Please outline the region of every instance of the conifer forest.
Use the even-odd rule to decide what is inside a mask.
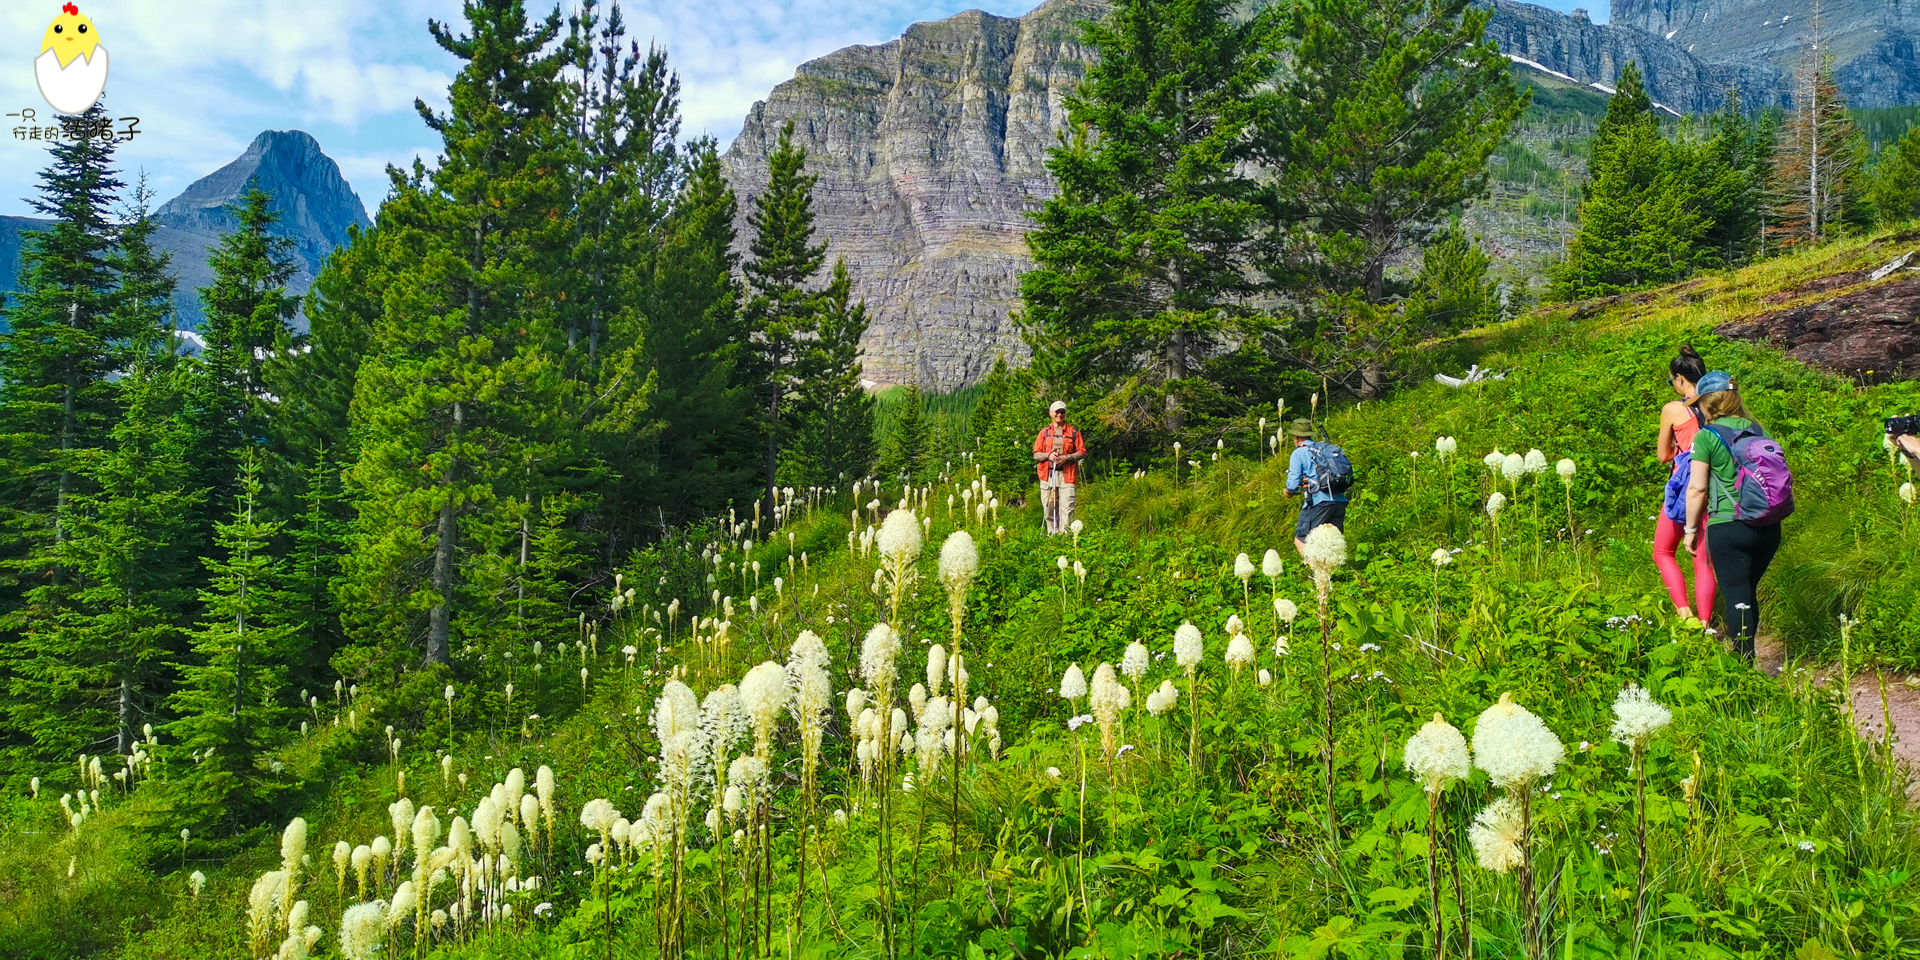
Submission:
[[[1095,53],[1047,165],[1059,188],[1033,213],[1016,321],[1027,349],[954,394],[862,380],[869,307],[816,223],[817,173],[789,120],[755,193],[731,185],[718,142],[682,131],[680,81],[667,51],[630,32],[618,4],[467,0],[458,20],[424,25],[455,70],[444,110],[415,104],[440,153],[388,171],[389,193],[302,295],[270,194],[246,191],[213,255],[196,337],[180,334],[178,268],[156,244],[152,192],[103,139],[63,140],[45,151],[22,273],[0,308],[0,958],[966,958],[1920,958],[1920,795],[1904,736],[1920,728],[1920,505],[1883,418],[1920,413],[1913,369],[1836,372],[1779,342],[1725,332],[1782,305],[1905,288],[1920,233],[1920,125],[1885,131],[1848,106],[1816,42],[1795,76],[1795,105],[1676,119],[1657,110],[1631,63],[1601,109],[1572,121],[1486,37],[1491,10],[1464,0],[1119,1],[1079,39]],[[1728,372],[1792,465],[1797,506],[1759,595],[1759,656],[1740,656],[1718,611],[1676,612],[1649,558],[1667,470],[1651,443],[1682,343]],[[1501,262],[1469,225],[1526,163],[1570,192],[1563,251],[1544,266]],[[1295,537],[1288,425],[1305,418],[1355,465],[1347,522]],[[1048,536],[1032,451],[1056,399],[1087,438],[1075,518]]]

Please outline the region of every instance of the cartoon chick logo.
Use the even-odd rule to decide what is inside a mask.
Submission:
[[[104,91],[108,73],[108,51],[100,42],[96,28],[89,18],[81,15],[75,3],[67,2],[44,34],[41,52],[34,64],[39,88],[46,100],[58,113],[72,115],[84,113],[95,104]]]

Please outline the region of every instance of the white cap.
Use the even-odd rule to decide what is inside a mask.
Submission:
[[[1067,406],[1065,402],[1060,400],[1056,400],[1051,405],[1049,409],[1049,413],[1057,411],[1064,411]]]

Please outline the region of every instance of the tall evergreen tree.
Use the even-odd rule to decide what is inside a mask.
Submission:
[[[55,561],[54,547],[70,535],[64,517],[73,497],[84,491],[79,462],[108,446],[108,435],[122,412],[121,388],[109,375],[125,368],[150,342],[138,313],[120,308],[110,256],[116,237],[110,213],[123,186],[113,165],[114,139],[90,138],[58,142],[51,150],[51,162],[39,175],[39,196],[28,201],[34,210],[55,219],[50,229],[25,235],[19,295],[5,306],[6,332],[0,333],[0,475],[0,561],[22,587],[24,606],[0,613],[0,634],[23,629],[23,617],[47,615],[70,574]],[[94,122],[106,117],[97,103],[82,119]]]
[[[1651,120],[1623,131],[1612,145],[1587,190],[1588,198],[1582,205],[1580,231],[1569,250],[1569,258],[1554,274],[1551,293],[1556,299],[1569,300],[1606,295],[1641,286],[1678,280],[1719,261],[1703,241],[1712,225],[1702,212],[1689,149],[1668,143]]]
[[[1453,210],[1485,192],[1489,158],[1529,102],[1515,87],[1509,62],[1484,32],[1493,10],[1466,0],[1331,0],[1287,8],[1287,32],[1296,37],[1289,70],[1261,121],[1262,158],[1278,170],[1272,277],[1278,286],[1316,303],[1320,337],[1312,364],[1366,398],[1383,392],[1395,356],[1420,336],[1405,311],[1388,306],[1397,295],[1386,268],[1408,248],[1422,244]]]
[[[819,297],[807,287],[825,263],[826,244],[813,242],[815,231],[811,192],[818,176],[805,173],[807,151],[793,142],[793,123],[787,122],[769,159],[769,183],[754,200],[748,222],[754,233],[743,270],[751,296],[746,308],[753,352],[746,368],[756,393],[756,413],[764,445],[763,503],[764,515],[771,520],[782,450],[789,439],[792,418],[785,407],[800,383],[799,360],[806,340],[813,336],[818,326]]]
[[[1422,265],[1406,308],[1421,329],[1452,332],[1471,328],[1497,320],[1501,309],[1498,281],[1489,275],[1491,260],[1456,221],[1433,237],[1422,251]]]
[[[664,230],[659,258],[636,268],[648,270],[652,295],[642,302],[647,314],[647,353],[655,382],[652,413],[660,425],[647,474],[651,510],[669,526],[723,514],[730,504],[754,498],[761,465],[751,386],[742,368],[751,361],[734,254],[736,202],[712,140],[702,139],[687,147],[687,176]]]
[[[1122,445],[1160,445],[1156,437],[1185,429],[1190,396],[1204,359],[1229,336],[1245,336],[1246,298],[1254,286],[1254,242],[1262,216],[1258,187],[1244,171],[1258,92],[1276,66],[1273,6],[1242,22],[1226,0],[1124,0],[1106,20],[1087,26],[1084,41],[1099,54],[1079,89],[1066,103],[1074,136],[1051,152],[1047,163],[1061,189],[1034,217],[1038,227],[1027,237],[1037,265],[1022,277],[1023,334],[1033,351],[1035,371],[1052,389],[1123,415]]]
[[[1858,179],[1866,149],[1833,76],[1832,56],[1823,42],[1821,18],[1816,8],[1805,50],[1794,75],[1795,106],[1780,132],[1770,183],[1771,207],[1767,228],[1770,245],[1785,247],[1821,243],[1841,233],[1863,214]]]
[[[1758,253],[1761,228],[1761,207],[1772,154],[1773,134],[1768,117],[1747,117],[1737,89],[1729,87],[1724,108],[1711,119],[1711,135],[1695,149],[1696,186],[1704,215],[1712,224],[1701,241],[1721,261],[1730,265],[1746,262]]]
[[[904,480],[909,483],[916,483],[925,467],[932,439],[932,428],[926,417],[923,396],[917,386],[908,386],[894,405],[891,428],[886,437],[875,471],[876,476],[885,482],[894,483]]]
[[[819,297],[816,336],[806,343],[797,365],[801,382],[793,407],[793,438],[791,482],[803,485],[837,486],[845,481],[866,476],[876,457],[875,402],[861,383],[860,343],[869,323],[864,302],[853,301],[851,280],[843,258],[836,261],[829,283]]]
[[[249,821],[272,791],[273,780],[264,768],[262,753],[286,739],[291,719],[298,713],[290,682],[298,635],[288,617],[298,609],[285,589],[289,575],[285,561],[275,556],[272,544],[284,525],[267,517],[263,494],[261,454],[251,449],[243,453],[229,518],[216,527],[216,555],[204,561],[211,579],[201,595],[205,611],[191,639],[192,651],[173,662],[180,679],[170,704],[180,717],[166,728],[177,744],[197,757],[174,783],[176,803],[192,812],[191,822],[205,833],[225,832],[235,824]]]
[[[361,453],[348,476],[359,513],[342,594],[362,661],[417,644],[429,663],[449,663],[460,614],[487,602],[483,593],[466,589],[470,550],[503,540],[503,528],[519,529],[520,511],[500,506],[537,498],[579,462],[582,431],[563,424],[602,423],[604,410],[645,398],[630,380],[605,393],[577,398],[564,371],[565,332],[557,305],[568,277],[562,266],[575,233],[570,214],[572,186],[565,173],[574,142],[563,120],[565,50],[552,49],[562,30],[558,11],[531,23],[519,0],[474,0],[465,5],[466,34],[431,20],[429,30],[440,47],[465,62],[450,88],[450,110],[443,115],[416,101],[419,114],[443,139],[443,155],[431,178],[417,161],[410,175],[390,170],[395,190],[382,210],[380,231],[391,236],[391,276],[370,350],[357,375],[353,416]],[[467,638],[485,638],[485,623],[477,620]]]
[[[382,247],[385,237],[377,228],[365,230],[350,225],[346,243],[332,251],[303,301],[309,330],[297,338],[286,361],[267,368],[271,392],[280,397],[274,429],[277,448],[294,463],[311,467],[324,461],[333,464],[336,474],[355,458],[355,437],[346,429],[360,366],[371,347],[375,322],[382,313],[384,292],[391,283],[389,252]]]
[[[123,384],[128,409],[110,433],[108,448],[92,450],[73,464],[80,479],[64,513],[66,535],[52,548],[53,560],[69,575],[67,594],[41,611],[12,647],[8,726],[29,736],[37,759],[68,759],[80,752],[129,751],[147,723],[158,720],[169,680],[164,664],[179,651],[181,618],[190,595],[187,570],[193,544],[186,519],[196,509],[198,494],[187,486],[186,433],[177,423],[184,395],[181,373],[156,359],[135,363]]]
[[[1884,149],[1870,172],[1870,197],[1877,221],[1886,224],[1904,222],[1920,216],[1920,125],[1913,126],[1895,143]]]

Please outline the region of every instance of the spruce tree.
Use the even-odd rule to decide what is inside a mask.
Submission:
[[[806,340],[814,335],[818,323],[819,297],[807,287],[824,264],[826,245],[813,243],[815,231],[811,194],[818,176],[805,173],[806,149],[793,143],[793,124],[789,121],[782,130],[768,161],[769,183],[754,200],[748,222],[754,233],[743,270],[751,296],[746,306],[752,352],[750,362],[743,367],[756,394],[756,414],[764,447],[762,508],[770,522],[782,451],[791,432],[791,416],[785,407],[800,383],[799,359]]]
[[[925,415],[924,400],[918,386],[908,386],[892,404],[892,421],[875,470],[876,477],[887,483],[916,483],[924,469],[930,443],[932,428]]]
[[[1892,224],[1911,220],[1920,215],[1920,124],[1909,129],[1900,140],[1884,149],[1871,171],[1870,196],[1876,218],[1882,224]]]
[[[646,475],[649,500],[643,501],[668,527],[723,514],[730,504],[753,499],[762,467],[751,388],[742,371],[750,345],[734,272],[738,259],[734,251],[736,201],[713,142],[703,138],[687,147],[687,177],[666,224],[658,259],[639,268],[649,270],[653,296],[646,298],[648,367],[655,378],[652,413],[659,425]]]
[[[1254,243],[1263,213],[1258,189],[1245,170],[1260,87],[1270,80],[1276,61],[1273,7],[1241,22],[1226,0],[1125,0],[1106,20],[1088,25],[1083,41],[1099,54],[1078,91],[1066,101],[1072,138],[1050,152],[1048,163],[1060,190],[1034,217],[1038,227],[1027,237],[1036,266],[1022,277],[1023,329],[1039,377],[1060,394],[1125,411],[1142,410],[1118,444],[1155,446],[1186,428],[1188,379],[1200,375],[1204,361],[1226,338],[1248,335],[1246,300],[1254,285]]]
[[[1456,221],[1433,237],[1422,252],[1422,265],[1406,308],[1421,329],[1448,332],[1468,329],[1498,320],[1501,309],[1498,280],[1488,275],[1492,261]]]
[[[28,201],[34,211],[55,219],[51,228],[24,236],[19,294],[5,305],[6,332],[0,332],[0,485],[7,495],[0,504],[0,559],[9,575],[27,588],[23,607],[0,612],[0,635],[23,629],[23,618],[51,615],[70,574],[56,562],[52,549],[70,535],[64,515],[74,497],[85,491],[80,463],[109,445],[108,435],[122,412],[121,388],[109,375],[125,368],[151,342],[139,313],[121,308],[110,256],[117,235],[110,213],[123,186],[113,166],[114,139],[87,138],[60,142],[50,149],[51,162],[39,175],[39,196]],[[97,104],[82,119],[98,122],[106,116]]]
[[[1703,213],[1691,148],[1666,141],[1649,115],[1639,122],[1619,130],[1604,155],[1596,155],[1596,170],[1581,208],[1581,229],[1570,248],[1568,260],[1553,274],[1551,296],[1564,301],[1612,294],[1637,287],[1677,280],[1719,262],[1715,252],[1703,242],[1712,224]]]
[[[570,214],[572,135],[564,126],[562,71],[569,53],[553,48],[562,28],[558,12],[531,23],[518,0],[477,0],[464,6],[466,34],[430,20],[434,41],[464,62],[450,89],[450,110],[442,115],[416,100],[416,110],[443,141],[442,160],[430,176],[420,162],[408,174],[392,169],[393,193],[382,209],[380,227],[391,273],[369,352],[357,373],[352,427],[361,446],[348,480],[359,513],[340,598],[358,649],[344,668],[356,671],[417,644],[428,663],[449,663],[463,613],[486,603],[483,593],[467,589],[467,572],[478,568],[470,551],[509,541],[523,517],[501,506],[540,496],[580,460],[581,420],[617,428],[586,407],[628,409],[640,385],[629,380],[606,394],[576,398],[563,368],[566,335],[557,306],[568,276],[560,267],[575,233]],[[470,640],[487,638],[484,621],[462,634]]]
[[[128,407],[108,437],[109,445],[73,462],[79,479],[64,514],[64,537],[51,548],[52,560],[67,576],[67,589],[57,602],[40,606],[10,651],[8,727],[31,737],[30,755],[41,760],[67,760],[81,752],[130,752],[146,724],[159,720],[170,678],[164,664],[180,651],[180,621],[191,592],[187,582],[192,543],[186,518],[196,509],[198,494],[188,487],[187,434],[177,423],[185,393],[180,372],[156,357],[135,364],[121,385]]]
[[[381,248],[385,236],[378,230],[349,226],[347,242],[332,252],[303,300],[309,330],[295,339],[287,361],[269,366],[270,391],[280,398],[273,429],[277,448],[295,463],[313,467],[325,461],[335,465],[336,472],[355,459],[355,438],[346,428],[360,366],[371,346],[374,324],[382,312],[383,291],[391,284],[388,253]]]
[[[1261,123],[1262,158],[1280,171],[1274,198],[1277,214],[1271,277],[1280,290],[1307,295],[1319,336],[1308,362],[1365,398],[1384,391],[1395,357],[1423,335],[1406,312],[1390,305],[1399,293],[1386,268],[1411,247],[1421,244],[1459,207],[1484,194],[1489,158],[1529,102],[1515,87],[1509,62],[1484,32],[1493,9],[1463,0],[1332,0],[1286,8],[1293,62]]]
[[[860,343],[869,323],[864,302],[853,302],[851,280],[843,258],[836,261],[829,283],[819,298],[816,337],[805,343],[798,364],[800,385],[791,410],[793,445],[789,483],[801,485],[833,486],[867,475],[876,455],[875,402],[861,383]]]
[[[275,556],[272,545],[284,525],[269,518],[264,504],[261,456],[250,450],[242,455],[229,516],[215,528],[216,555],[204,560],[211,579],[201,595],[205,611],[191,637],[192,652],[173,661],[180,680],[169,704],[181,717],[166,727],[176,743],[195,757],[174,784],[175,803],[191,811],[190,823],[217,834],[249,820],[272,789],[262,753],[285,740],[299,711],[291,685],[290,663],[297,657],[298,632],[289,619],[299,606],[285,591],[289,574],[284,560]]]
[[[1761,208],[1771,158],[1773,138],[1767,119],[1747,117],[1736,88],[1729,87],[1724,108],[1711,119],[1711,136],[1695,148],[1695,178],[1704,216],[1712,223],[1701,242],[1726,264],[1744,263],[1759,252]]]

